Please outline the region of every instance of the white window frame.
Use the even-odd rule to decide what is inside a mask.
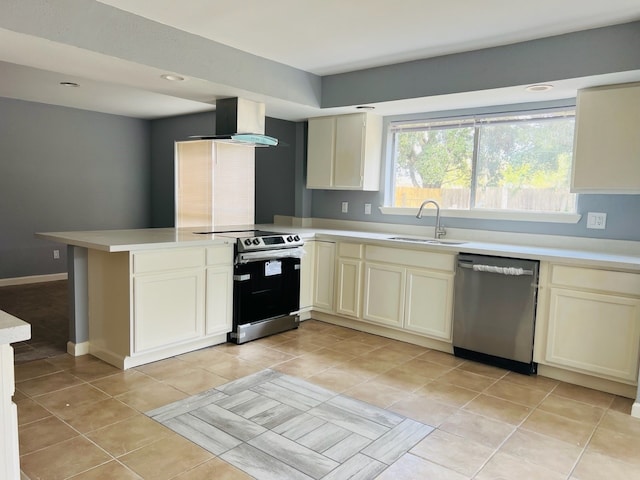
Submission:
[[[441,122],[458,120],[462,123],[467,123],[479,116],[479,123],[488,118],[522,115],[575,109],[575,99],[571,102],[549,102],[553,105],[521,105],[489,107],[475,112],[437,112],[391,117],[385,118],[385,159],[383,163],[384,193],[384,204],[378,208],[382,214],[389,215],[416,216],[419,207],[412,208],[391,206],[393,201],[395,173],[392,126],[399,123]],[[579,222],[583,215],[576,213],[537,212],[508,210],[472,209],[442,209],[442,214],[450,218],[460,218],[515,221],[575,224]],[[576,204],[578,210],[580,198],[578,194]]]

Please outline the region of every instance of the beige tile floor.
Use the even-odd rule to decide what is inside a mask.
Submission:
[[[33,480],[146,479],[245,479],[250,477],[145,416],[142,412],[176,401],[268,367],[435,426],[435,430],[379,476],[379,480],[435,478],[439,480],[536,479],[608,480],[640,478],[640,420],[629,416],[632,400],[539,377],[529,377],[453,357],[447,354],[311,320],[295,330],[240,346],[227,344],[193,352],[123,372],[91,356],[73,358],[65,354],[16,366],[16,402],[18,406],[21,461],[23,472]]]

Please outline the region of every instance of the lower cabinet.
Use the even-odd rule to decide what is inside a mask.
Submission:
[[[300,270],[300,312],[308,312],[312,309],[314,293],[314,284],[315,282],[314,273],[316,241],[305,241],[303,246],[304,254],[301,259]]]
[[[453,275],[449,273],[444,273],[423,269],[406,269],[406,287],[404,321],[404,329],[446,341],[452,341],[452,328],[453,284]]]
[[[404,307],[405,275],[405,267],[388,264],[382,264],[366,262],[364,278],[364,306],[363,319],[390,326],[397,327],[403,327]]]
[[[233,255],[233,248],[229,247],[209,247],[206,251],[206,265],[205,327],[205,336],[225,334],[232,330],[233,314],[233,266],[230,260]]]
[[[134,296],[133,352],[138,353],[170,344],[196,338],[202,335],[205,315],[205,277],[203,269],[188,269],[190,270],[164,273],[143,275],[135,277],[133,282]]]
[[[324,312],[331,313],[335,313],[334,296],[335,259],[336,245],[334,242],[320,241],[315,241],[315,280],[313,288],[313,303],[314,309]]]
[[[451,341],[451,327],[455,255],[371,246],[367,246],[364,266],[363,319],[372,322],[409,331],[445,341]]]
[[[336,289],[336,313],[341,315],[359,318],[361,314],[362,271],[362,257],[364,248],[363,244],[339,243],[337,249],[338,251],[336,279],[337,284]]]
[[[640,340],[640,274],[557,265],[551,265],[545,302],[547,306],[540,319],[547,324],[544,363],[566,368],[578,372],[633,384],[637,383]]]
[[[232,329],[233,247],[230,243],[210,247],[195,247],[112,253],[90,250],[88,279],[89,297],[89,352],[120,368],[128,368],[218,343]]]

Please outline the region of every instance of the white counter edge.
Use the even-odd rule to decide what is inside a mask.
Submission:
[[[0,310],[0,344],[8,344],[28,340],[31,336],[31,325],[8,313]]]

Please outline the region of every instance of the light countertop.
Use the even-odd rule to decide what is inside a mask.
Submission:
[[[8,344],[28,340],[31,336],[31,325],[23,321],[12,315],[0,310],[0,344]]]
[[[604,249],[563,246],[540,246],[525,244],[512,244],[498,236],[496,242],[484,238],[480,241],[460,239],[464,243],[452,245],[437,245],[389,239],[393,236],[423,238],[417,235],[338,229],[289,227],[291,226],[277,225],[255,225],[224,227],[216,227],[215,230],[241,230],[258,229],[299,234],[305,240],[311,239],[375,243],[384,246],[424,250],[445,253],[468,253],[551,261],[596,267],[621,269],[640,272],[640,253],[626,251],[621,248],[617,254],[615,247]],[[123,230],[81,231],[36,233],[36,237],[65,244],[110,252],[118,252],[194,246],[209,246],[221,243],[233,243],[235,240],[222,234],[199,234],[194,232],[207,232],[213,228],[207,226],[186,228],[162,228]],[[579,244],[578,239],[565,238],[565,245]],[[615,245],[617,241],[605,241],[607,245]]]
[[[210,227],[200,228],[162,228],[114,230],[80,231],[54,232],[36,233],[36,237],[60,243],[92,249],[110,252],[118,252],[191,246],[205,246],[217,243],[234,243],[233,239],[214,234],[199,234],[193,232],[205,232]]]

